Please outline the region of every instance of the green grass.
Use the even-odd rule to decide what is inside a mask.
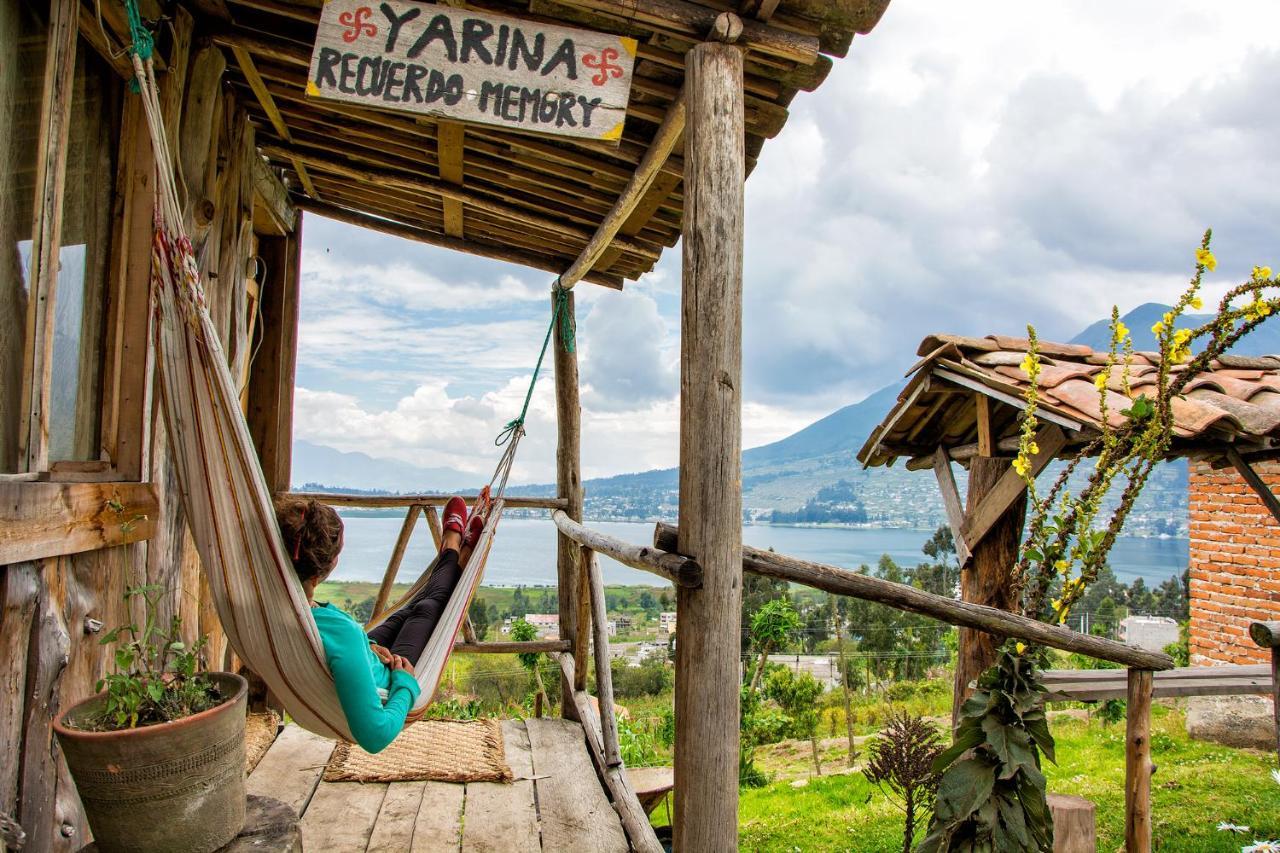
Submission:
[[[1186,736],[1182,714],[1159,706],[1153,712],[1153,759],[1159,768],[1152,783],[1155,850],[1200,853],[1235,851],[1254,838],[1217,831],[1220,820],[1255,827],[1259,836],[1280,837],[1280,787],[1270,777],[1274,756],[1194,742]],[[901,848],[901,813],[859,773],[814,778],[801,788],[784,781],[740,793],[740,845],[751,851],[887,851]],[[1082,795],[1096,803],[1100,852],[1121,849],[1123,841],[1124,726],[1104,726],[1097,722],[1063,719],[1054,724],[1060,764],[1046,767],[1051,792]],[[796,750],[797,761],[807,761],[807,750]]]

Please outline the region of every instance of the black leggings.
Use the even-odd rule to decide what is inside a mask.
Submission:
[[[425,587],[414,599],[388,617],[367,634],[370,640],[415,664],[425,648],[461,576],[458,552],[452,548],[443,551]]]

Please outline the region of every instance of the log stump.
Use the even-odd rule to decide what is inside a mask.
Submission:
[[[1094,803],[1082,797],[1049,793],[1047,800],[1054,821],[1054,853],[1096,853],[1096,808]]]
[[[277,800],[251,794],[247,799],[245,824],[236,838],[216,852],[219,853],[302,853],[303,849],[297,815],[292,808]],[[99,853],[96,843],[83,847],[79,853]]]

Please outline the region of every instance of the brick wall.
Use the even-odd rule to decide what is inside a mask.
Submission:
[[[1192,665],[1263,663],[1271,658],[1248,638],[1248,626],[1252,621],[1280,619],[1280,526],[1233,467],[1215,470],[1203,462],[1190,465],[1189,490],[1190,576],[1190,648]],[[1280,462],[1256,463],[1254,467],[1271,488],[1280,492]]]

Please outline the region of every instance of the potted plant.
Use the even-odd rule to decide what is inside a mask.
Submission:
[[[246,679],[232,673],[197,672],[206,637],[190,647],[180,640],[181,619],[175,616],[163,627],[157,616],[162,587],[144,586],[127,590],[126,600],[142,599],[146,618],[142,627],[131,624],[109,631],[100,642],[116,644],[113,671],[97,683],[98,694],[63,712],[53,725],[100,850],[189,851],[193,853],[216,850],[238,835],[245,819],[245,728],[247,693]]]

